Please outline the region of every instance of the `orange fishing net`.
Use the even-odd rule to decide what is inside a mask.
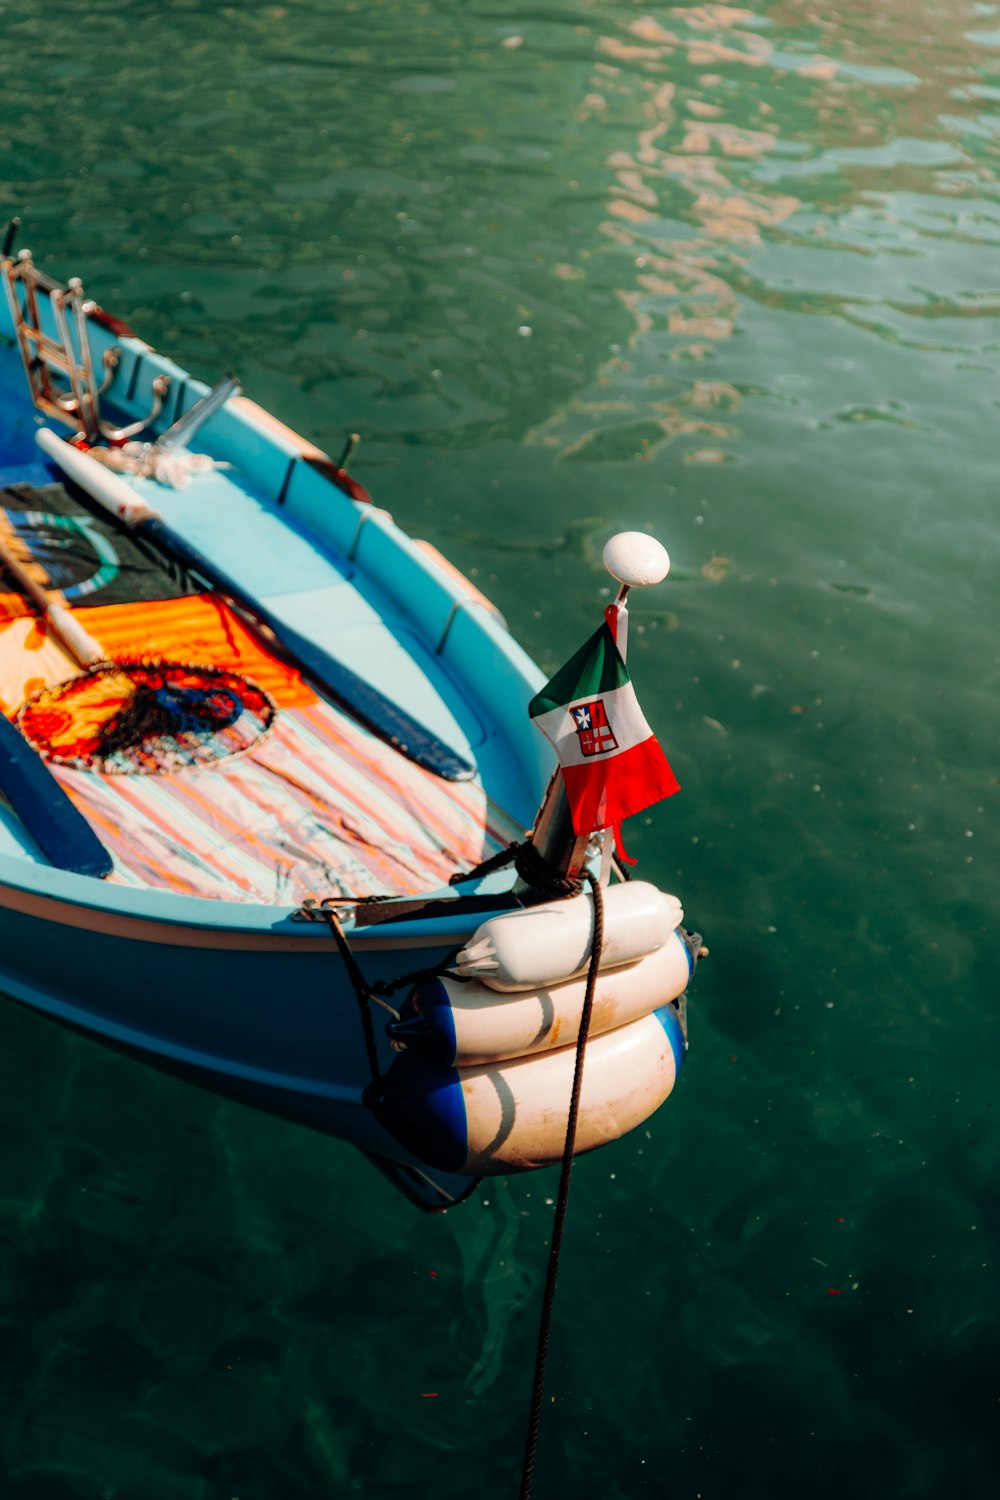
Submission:
[[[116,664],[92,668],[76,679],[38,692],[24,704],[16,720],[26,739],[46,758],[81,770],[95,770],[107,774],[159,774],[213,764],[254,747],[268,729],[276,712],[274,700],[247,677],[212,667],[159,663]]]
[[[110,660],[192,662],[237,673],[260,685],[280,708],[313,705],[316,696],[297,671],[271,652],[266,643],[214,594],[197,594],[169,600],[90,607],[73,612],[100,643]],[[0,707],[11,717],[38,691],[80,676],[80,669],[36,617],[0,618]]]

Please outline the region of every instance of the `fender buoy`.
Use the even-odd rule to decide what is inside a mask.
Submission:
[[[532,1056],[471,1068],[448,1068],[410,1049],[399,1056],[385,1075],[365,1091],[364,1100],[385,1129],[403,1146],[431,1166],[461,1174],[493,1175],[548,1165],[562,1159],[577,1048],[570,1046]],[[621,1136],[648,1118],[670,1094],[684,1058],[684,1042],[677,1008],[671,1004],[587,1042],[575,1152],[586,1152]]]
[[[479,927],[456,958],[457,972],[499,991],[528,990],[560,983],[585,972],[589,962],[593,929],[593,896],[589,891],[570,898],[521,909],[489,919]],[[604,894],[604,933],[601,968],[612,968],[633,962],[662,947],[684,920],[680,900],[643,881],[631,881],[608,887]]]
[[[524,1056],[573,1044],[577,1039],[587,985],[586,975],[564,983],[502,994],[475,980],[465,983],[441,976],[419,983],[409,994],[398,1021],[389,1022],[386,1033],[398,1044],[429,1048],[444,1063],[465,1067]],[[679,932],[673,932],[663,946],[632,964],[598,973],[589,1033],[592,1038],[646,1015],[683,994],[696,962],[690,946]]]

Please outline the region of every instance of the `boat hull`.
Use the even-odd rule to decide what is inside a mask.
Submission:
[[[254,909],[234,909],[228,927],[212,902],[213,925],[177,920],[177,913],[126,910],[130,891],[115,911],[59,900],[0,886],[0,989],[12,999],[81,1034],[212,1091],[349,1142],[379,1159],[385,1171],[422,1207],[444,1207],[470,1190],[468,1176],[448,1182],[449,1174],[431,1173],[384,1130],[361,1100],[371,1076],[357,1002],[342,961],[325,923],[294,923],[291,912],[272,914],[272,928],[248,920]],[[357,956],[370,983],[441,963],[462,933],[471,931],[479,915],[474,911],[463,920],[458,914],[437,923],[417,917],[410,937],[398,931],[403,923],[388,923],[384,932],[356,937]],[[380,1068],[389,1068],[393,1054],[375,1021]],[[434,1183],[426,1203],[398,1178]]]
[[[308,921],[310,901],[355,896],[342,907],[352,952],[368,986],[437,973],[490,917],[510,913],[515,874],[495,860],[531,827],[552,771],[552,753],[525,710],[543,679],[480,591],[425,544],[408,537],[338,465],[248,401],[207,390],[72,290],[37,275],[25,253],[0,265],[8,296],[0,312],[0,476],[12,559],[26,552],[47,583],[7,596],[0,709],[20,726],[0,755],[0,991],[60,1024],[215,1092],[355,1144],[421,1207],[443,1207],[471,1191],[477,1172],[554,1160],[558,1150],[471,1151],[458,1175],[415,1158],[416,1137],[390,1133],[367,1103],[394,1062],[382,1018],[376,1014],[374,1066],[353,976],[325,920]],[[137,657],[235,677],[272,704],[251,745],[223,744],[207,767],[201,718],[165,732],[148,702],[121,746],[98,711],[111,700],[62,693],[102,656],[127,663]],[[165,480],[152,457],[208,409],[195,451]],[[107,861],[66,850],[69,809],[86,816]],[[76,650],[51,610],[60,565],[63,625],[85,615],[92,652]],[[583,1121],[584,1146],[612,1138],[628,1111],[616,1099],[592,1133]],[[55,815],[41,819],[21,767],[51,794]],[[109,372],[100,392],[90,389],[87,367]],[[133,453],[123,439],[143,433],[157,440]],[[521,1059],[533,1077],[551,1074],[547,1062]],[[76,307],[78,350],[66,326],[66,307]],[[72,568],[64,556],[67,532],[79,543]],[[63,441],[75,421],[84,452]],[[171,564],[151,577],[148,552]],[[36,406],[52,425],[38,432]]]

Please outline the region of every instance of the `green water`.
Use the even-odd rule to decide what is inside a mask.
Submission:
[[[593,627],[606,592],[599,551],[616,528],[651,529],[672,551],[672,578],[633,608],[631,671],[684,792],[626,829],[643,875],[678,892],[713,949],[692,997],[690,1060],[679,1091],[647,1128],[577,1164],[534,1496],[730,1500],[987,1496],[1000,1478],[998,980],[995,955],[998,755],[997,473],[1000,450],[1000,6],[926,0],[653,9],[621,0],[506,6],[479,0],[255,3],[11,0],[0,11],[0,207],[25,218],[24,244],[207,380],[235,367],[253,397],[336,454],[348,429],[364,435],[356,475],[397,518],[479,579],[543,667],[555,669]],[[492,1183],[457,1212],[421,1219],[347,1148],[194,1092],[9,1007],[0,1016],[0,1492],[8,1500],[310,1500],[318,1496],[515,1495],[555,1177],[547,1173]]]

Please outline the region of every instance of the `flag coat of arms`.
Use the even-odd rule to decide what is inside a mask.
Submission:
[[[606,827],[617,828],[623,819],[678,791],[680,787],[640,708],[624,661],[619,652],[607,621],[533,699],[528,710],[535,724],[555,746],[563,773],[574,830],[578,836]]]

